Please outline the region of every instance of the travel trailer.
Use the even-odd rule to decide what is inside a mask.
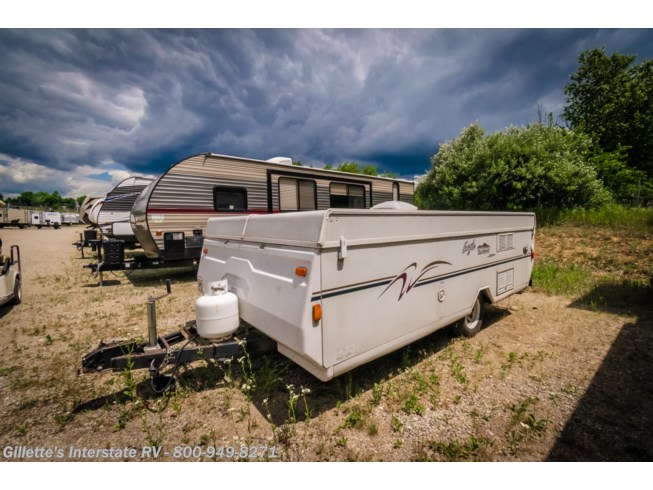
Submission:
[[[129,177],[121,182],[113,189],[108,193],[101,204],[97,209],[97,217],[95,220],[104,237],[121,239],[127,242],[136,242],[130,221],[130,216],[133,204],[144,188],[152,182],[152,179],[141,177]],[[96,214],[93,208],[91,215]]]
[[[56,229],[60,228],[62,221],[62,214],[58,212],[38,211],[31,211],[31,224],[38,228],[47,227],[51,226]]]
[[[291,159],[279,157],[266,161],[207,153],[186,158],[173,166],[143,189],[133,205],[130,218],[135,240],[143,248],[143,254],[125,258],[124,251],[129,242],[124,236],[115,235],[102,242],[97,262],[87,266],[94,272],[191,265],[196,264],[200,257],[207,220],[212,217],[257,214],[269,214],[332,208],[351,208],[364,209],[390,199],[412,203],[414,182],[292,165]],[[97,202],[87,213],[90,222],[102,222],[101,211],[96,214]]]
[[[94,225],[97,223],[91,221],[89,213],[97,204],[102,204],[97,202],[103,200],[106,196],[99,196],[93,197],[88,195],[84,200],[80,206],[79,213],[80,221],[88,225]]]
[[[31,211],[28,209],[6,205],[1,207],[0,208],[0,228],[9,227],[17,227],[22,229],[31,225]]]
[[[75,213],[63,213],[62,216],[62,224],[64,224],[70,226],[74,224],[78,224],[80,223],[79,214]]]
[[[248,353],[274,348],[324,382],[393,351],[452,323],[460,334],[472,337],[481,330],[485,305],[496,303],[530,286],[535,246],[535,215],[531,213],[434,211],[418,211],[403,203],[392,202],[370,210],[334,209],[298,213],[212,218],[208,222],[198,273],[198,288],[203,295],[196,300],[196,319],[178,332],[157,336],[154,302],[164,296],[148,300],[149,343],[131,341],[102,344],[82,359],[82,372],[123,369],[127,366],[150,369],[154,385],[170,386],[159,370],[174,351],[177,364],[203,359],[224,359],[239,355],[246,344]]]

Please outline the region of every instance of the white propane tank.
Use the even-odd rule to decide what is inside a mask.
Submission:
[[[212,339],[218,339],[230,336],[239,328],[239,318],[238,299],[235,294],[228,292],[228,284],[226,280],[222,280],[208,284],[209,293],[196,299],[196,326],[198,334],[203,338]]]

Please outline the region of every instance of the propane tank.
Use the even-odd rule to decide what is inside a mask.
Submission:
[[[230,336],[238,329],[239,321],[238,299],[236,295],[228,291],[228,284],[227,280],[223,280],[208,284],[208,293],[196,299],[196,326],[198,334],[202,337],[209,339],[218,339]]]

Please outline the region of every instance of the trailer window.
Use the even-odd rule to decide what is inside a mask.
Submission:
[[[304,211],[317,209],[316,202],[316,185],[315,181],[309,180],[303,180],[283,177],[278,180],[279,190],[279,207],[280,211]]]
[[[331,183],[330,188],[330,208],[346,208],[365,209],[365,190],[364,186],[358,185],[353,185],[338,183]]]
[[[393,182],[392,200],[395,201],[399,201],[400,199],[400,193],[399,184],[395,182],[394,184]]]
[[[215,186],[213,191],[214,207],[215,211],[224,212],[242,212],[247,210],[247,190],[241,187],[219,186]]]

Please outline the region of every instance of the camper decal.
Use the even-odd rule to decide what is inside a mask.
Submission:
[[[139,193],[128,193],[124,194],[118,194],[113,196],[109,196],[105,198],[105,202],[110,202],[122,199],[129,197],[134,197],[139,195]]]
[[[464,242],[462,253],[463,255],[466,254],[469,256],[472,250],[476,249],[475,239],[470,243],[467,241]]]
[[[482,243],[484,244],[478,246],[477,251],[477,253],[478,255],[489,254],[490,250],[490,246],[486,243]]]
[[[449,262],[443,261],[435,261],[425,265],[413,280],[410,280],[410,276],[414,275],[417,270],[417,263],[414,262],[408,266],[399,274],[392,279],[390,283],[377,299],[384,295],[386,291],[392,287],[394,283],[401,279],[402,283],[398,298],[399,302],[405,294],[409,293],[420,279],[428,272],[442,264],[451,265]]]

